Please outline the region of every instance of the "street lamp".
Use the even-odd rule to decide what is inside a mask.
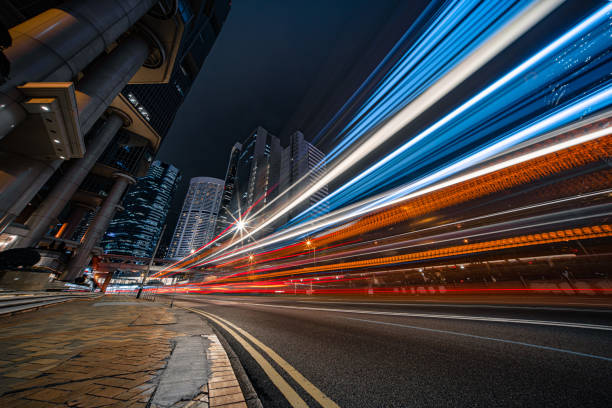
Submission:
[[[306,244],[309,249],[312,248],[313,252],[313,267],[316,267],[316,246],[315,248],[312,244],[312,242],[309,238],[306,242]],[[310,293],[312,296],[312,281],[311,279],[310,286]]]
[[[249,265],[248,270],[249,274],[249,278],[252,280],[255,278],[253,272],[252,274],[253,266],[254,254],[249,254]]]

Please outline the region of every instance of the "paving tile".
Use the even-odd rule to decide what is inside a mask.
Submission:
[[[13,405],[9,408],[57,408],[57,403],[52,403],[40,401],[30,400],[23,399]]]
[[[88,395],[82,395],[78,396],[67,402],[67,405],[77,407],[84,407],[82,408],[89,407],[101,407],[110,405],[116,403],[117,401],[112,399],[103,397]]]
[[[119,400],[126,401],[130,400],[134,398],[142,392],[139,390],[129,390],[115,396],[114,397],[114,398]]]
[[[244,402],[240,402],[236,403],[232,403],[220,406],[223,408],[247,408],[247,404]]]
[[[221,376],[231,374],[229,375],[233,374],[233,370],[229,367],[221,367],[219,368],[212,368],[211,371],[214,377],[215,376]]]
[[[233,373],[231,375],[221,376],[211,377],[209,380],[209,387],[210,387],[212,383],[219,382],[235,380],[236,379]]]
[[[225,395],[238,394],[242,395],[241,390],[239,386],[232,386],[234,387],[215,388],[211,389],[209,395],[212,398],[223,396]]]
[[[153,393],[154,389],[149,389],[133,397],[128,401],[133,402],[148,402],[150,398]]]
[[[231,387],[239,386],[239,384],[237,380],[229,380],[227,381],[221,381],[211,382],[210,384],[210,388],[211,390],[215,389]]]
[[[217,397],[212,397],[209,399],[210,403],[210,406],[213,407],[220,406],[232,403],[244,402],[244,398],[241,392],[235,394],[225,395]]]
[[[208,402],[198,401],[192,401],[188,403],[182,408],[209,408],[209,406]]]
[[[102,378],[93,380],[93,382],[97,384],[109,386],[118,387],[125,389],[129,389],[135,386],[141,384],[134,384],[132,380],[127,380],[122,378],[112,377]]]
[[[4,351],[0,361],[0,393],[11,392],[11,397],[0,397],[0,407],[4,408],[69,406],[76,407],[145,407],[153,395],[163,369],[167,366],[169,356],[173,349],[170,338],[185,335],[168,329],[168,324],[176,323],[175,311],[167,308],[148,308],[145,312],[137,306],[127,305],[108,313],[109,308],[92,308],[93,303],[106,301],[102,300],[84,301],[78,307],[68,304],[41,310],[19,319],[0,319],[0,349]],[[216,336],[207,336],[213,344],[206,355],[211,362],[213,370],[209,391],[227,389],[216,394],[216,403],[232,404],[238,397],[242,402],[242,395],[223,394],[240,390],[226,354]],[[174,408],[193,402],[193,408],[207,406],[209,386],[205,385],[193,401],[183,401]],[[108,298],[117,301],[117,297]],[[131,297],[125,301],[134,301]]]
[[[61,384],[55,385],[52,387],[65,390],[78,392],[80,394],[84,394],[91,390],[92,390],[100,386],[90,381],[82,381],[78,382],[72,382]]]
[[[38,364],[42,364],[46,365],[55,364],[60,362],[63,360],[48,358],[42,358],[44,359],[40,359],[32,361],[32,363]]]
[[[71,393],[70,391],[61,390],[52,388],[46,388],[36,392],[29,394],[27,398],[29,399],[48,402],[53,403],[63,403],[68,400]]]
[[[41,373],[37,371],[29,370],[23,370],[19,369],[17,370],[8,372],[3,374],[4,377],[14,378],[31,379],[32,379],[40,375]]]
[[[106,386],[99,386],[98,388],[94,388],[94,389],[88,392],[88,394],[97,396],[106,397],[112,398],[124,392],[125,390],[126,389],[116,387]]]
[[[134,402],[126,406],[128,408],[145,408],[147,405],[147,403],[141,402]]]

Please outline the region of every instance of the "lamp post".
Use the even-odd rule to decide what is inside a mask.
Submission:
[[[312,242],[309,238],[306,242],[306,244],[308,248],[312,248],[313,252],[313,267],[316,267],[316,248],[313,244],[312,246]],[[313,291],[312,286],[312,280],[311,278],[310,287],[310,293],[312,296]]]

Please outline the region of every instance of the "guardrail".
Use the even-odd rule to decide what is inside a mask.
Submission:
[[[98,293],[64,293],[60,294],[56,293],[51,294],[36,292],[7,292],[5,293],[0,293],[0,316],[9,316],[18,313],[35,310],[52,305],[79,299],[89,299],[103,296]]]
[[[141,293],[139,298],[138,295],[139,289],[137,288],[124,289],[120,288],[115,288],[111,287],[106,290],[105,294],[108,295],[122,296],[131,297],[135,297],[143,300],[152,301],[156,301],[157,292],[158,288],[154,287],[144,288]]]

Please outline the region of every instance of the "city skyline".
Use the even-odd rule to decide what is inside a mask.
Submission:
[[[0,253],[0,347],[7,352],[0,362],[0,407],[282,408],[287,407],[612,407],[610,380],[612,353],[612,223],[612,1],[518,0],[514,1],[290,0],[0,0]]]

